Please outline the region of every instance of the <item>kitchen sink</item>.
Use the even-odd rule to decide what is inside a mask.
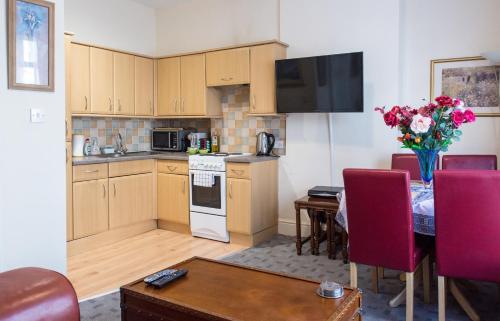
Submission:
[[[105,154],[97,155],[97,157],[106,158],[116,158],[132,156],[147,156],[156,154],[155,152],[147,151],[144,151],[140,152],[129,152],[122,154],[121,153]]]

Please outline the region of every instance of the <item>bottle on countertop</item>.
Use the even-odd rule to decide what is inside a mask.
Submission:
[[[219,152],[219,136],[218,136],[216,131],[214,131],[213,133],[212,131],[211,144],[212,152],[216,153]]]
[[[90,139],[88,138],[86,138],[85,141],[83,148],[83,152],[85,156],[87,156],[91,155],[91,148]]]

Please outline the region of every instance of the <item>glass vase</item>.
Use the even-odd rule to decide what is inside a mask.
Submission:
[[[418,159],[420,170],[421,178],[423,183],[426,188],[430,188],[432,185],[433,173],[435,169],[436,163],[436,158],[438,155],[440,150],[430,149],[414,149],[413,151],[416,155]]]

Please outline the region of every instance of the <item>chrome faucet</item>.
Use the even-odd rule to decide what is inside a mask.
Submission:
[[[123,155],[127,152],[127,149],[123,142],[123,140],[121,135],[119,132],[115,135],[115,139],[116,145],[115,152],[120,154]]]

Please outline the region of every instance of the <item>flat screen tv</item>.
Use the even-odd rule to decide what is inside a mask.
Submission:
[[[363,52],[350,53],[280,60],[275,62],[276,74],[276,96],[278,113],[330,113],[363,112]]]

